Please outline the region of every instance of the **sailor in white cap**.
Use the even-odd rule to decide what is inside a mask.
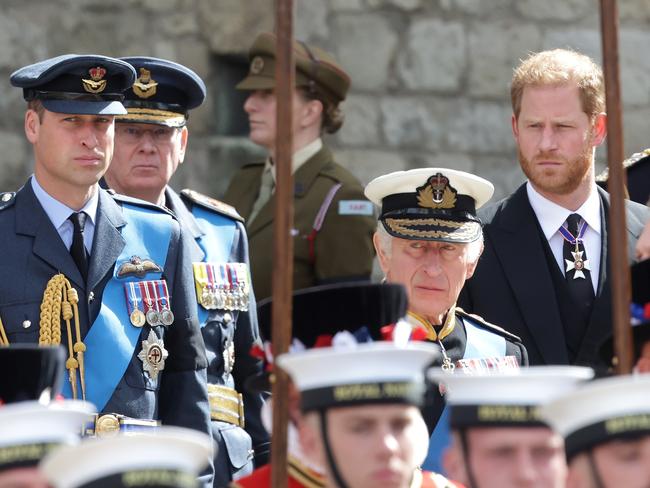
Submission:
[[[417,470],[427,453],[428,433],[419,409],[424,399],[424,369],[440,356],[438,349],[431,344],[413,342],[402,347],[386,342],[377,342],[316,349],[298,353],[280,355],[275,363],[288,372],[300,393],[303,416],[300,423],[300,441],[304,452],[326,469],[325,486],[343,488],[389,487],[394,488],[436,487],[454,487],[455,485],[439,475]]]
[[[308,349],[325,347],[331,345],[334,337],[353,336],[358,344],[382,339],[394,330],[394,326],[406,313],[407,294],[401,285],[360,282],[349,282],[325,285],[294,291],[292,303],[292,338],[289,352],[301,353]],[[300,445],[297,426],[300,422],[299,393],[290,381],[288,397],[288,412],[290,421],[287,426],[287,472],[289,488],[316,488],[322,486],[324,479],[324,467],[305,455]],[[247,379],[246,388],[252,391],[270,391],[274,375],[274,359],[271,342],[273,301],[269,298],[258,302],[257,314],[264,347],[252,352],[254,356],[262,358],[264,362],[264,373]],[[238,478],[231,484],[232,488],[262,488],[271,487],[274,467],[268,464],[255,470],[248,476]],[[268,400],[262,412],[262,418],[268,431],[272,431],[272,401]],[[408,336],[408,325],[404,324]]]
[[[569,469],[566,488],[610,488],[614,487],[645,488],[650,487],[650,374],[622,376],[596,380],[575,391],[556,399],[541,409],[541,415],[565,440],[566,453]]]
[[[457,366],[469,367],[471,359],[480,358],[514,368],[527,364],[527,352],[519,338],[477,316],[467,314],[455,305],[466,280],[473,275],[483,248],[482,224],[476,215],[476,210],[488,201],[493,193],[493,185],[485,179],[465,172],[445,168],[433,167],[396,172],[381,176],[370,182],[365,189],[365,195],[381,209],[374,241],[380,265],[388,282],[404,284],[409,300],[408,319],[415,325],[424,327],[428,333],[427,338],[439,344],[443,354],[442,364],[448,371]],[[428,469],[439,470],[439,448],[448,442],[448,433],[440,426],[432,438],[431,451],[424,466]],[[425,412],[425,420],[432,431],[443,413],[444,403],[438,394],[430,411]]]
[[[65,444],[77,442],[81,434],[83,424],[90,420],[92,412],[97,411],[94,406],[86,402],[75,400],[67,400],[44,405],[36,401],[24,401],[0,406],[0,487],[27,488],[46,488],[48,485],[42,474],[37,468],[39,461],[48,453]]]
[[[118,434],[112,437],[94,438],[86,439],[77,445],[59,449],[41,461],[40,468],[52,487],[57,488],[136,488],[142,487],[153,488],[198,488],[198,473],[207,466],[212,456],[212,438],[194,430],[177,427],[162,426],[155,430]]]
[[[62,348],[27,344],[14,344],[0,347],[0,370],[4,372],[0,385],[0,488],[45,488],[47,483],[36,467],[41,457],[62,443],[75,442],[81,434],[81,427],[95,407],[87,403],[78,401],[58,401],[48,405],[60,393],[63,377],[64,365],[66,358]]]
[[[504,372],[489,370],[482,373],[469,375],[461,371],[451,376],[438,368],[430,370],[429,379],[440,384],[445,393],[450,410],[450,421],[453,437],[452,444],[444,453],[443,464],[447,475],[461,482],[469,488],[520,488],[527,487],[550,488],[564,488],[567,471],[562,438],[540,419],[539,407],[553,398],[574,389],[581,383],[593,377],[591,368],[544,366]]]

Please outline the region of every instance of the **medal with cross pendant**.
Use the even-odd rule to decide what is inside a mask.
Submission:
[[[584,220],[579,230],[578,236],[574,236],[568,229],[561,227],[559,230],[565,240],[575,245],[575,249],[571,253],[573,260],[569,259],[565,259],[566,271],[567,275],[570,271],[574,271],[573,279],[586,279],[585,270],[589,271],[591,270],[589,260],[583,258],[584,250],[580,250],[580,245],[588,224]]]
[[[583,259],[584,252],[579,250],[579,240],[576,240],[576,244],[575,251],[572,251],[573,261],[565,258],[566,270],[567,274],[569,271],[574,270],[573,279],[587,279],[584,273],[584,269],[590,271],[589,259]]]

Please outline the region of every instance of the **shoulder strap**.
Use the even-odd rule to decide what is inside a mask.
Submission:
[[[183,189],[180,193],[182,198],[195,204],[236,220],[244,222],[244,220],[233,206],[227,204],[219,200],[212,198],[190,189]]]
[[[5,193],[0,193],[0,210],[2,210],[11,206],[15,203],[15,199],[16,193],[14,192],[3,192]]]
[[[513,342],[521,342],[521,339],[517,336],[496,325],[486,321],[481,317],[475,314],[471,314],[466,312],[457,306],[456,313],[462,317],[470,319],[479,325],[479,326],[497,334]]]

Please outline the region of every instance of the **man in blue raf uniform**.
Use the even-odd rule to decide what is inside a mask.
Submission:
[[[244,386],[245,379],[262,371],[260,362],[247,353],[259,339],[255,301],[249,278],[247,237],[240,217],[232,207],[190,190],[184,190],[178,195],[167,183],[184,159],[188,136],[187,122],[188,111],[200,105],[205,97],[205,84],[192,70],[173,62],[149,57],[123,58],[137,70],[138,78],[131,89],[126,92],[125,104],[128,113],[117,117],[115,154],[104,181],[118,192],[169,208],[179,219],[185,232],[193,237],[190,254],[195,278],[187,285],[195,289],[194,302],[197,307],[208,359],[208,384],[212,421],[212,434],[218,445],[215,461],[215,486],[224,486],[233,478],[252,472],[254,452],[256,465],[264,464],[268,453],[268,436],[261,423],[260,412],[263,400],[259,393],[250,393]]]
[[[192,302],[192,291],[185,280],[187,247],[174,216],[157,207],[110,193],[97,185],[107,168],[113,152],[114,116],[126,112],[121,102],[123,91],[134,82],[135,72],[129,64],[109,57],[90,55],[65,55],[22,68],[11,75],[11,84],[22,88],[28,106],[25,117],[25,133],[34,150],[34,174],[17,193],[4,193],[0,198],[0,268],[5,279],[0,282],[0,312],[8,343],[63,344],[66,348],[66,377],[62,394],[67,397],[84,398],[96,405],[99,413],[87,430],[92,433],[150,427],[162,422],[209,432],[204,347]]]

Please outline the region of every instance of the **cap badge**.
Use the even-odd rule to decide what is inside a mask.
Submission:
[[[259,74],[263,71],[264,67],[264,62],[263,58],[259,56],[255,56],[252,60],[251,62],[250,69],[251,74],[255,75]]]
[[[440,173],[437,173],[429,178],[423,186],[417,188],[417,199],[418,203],[421,207],[437,209],[450,209],[454,208],[456,201],[457,191],[449,185],[449,179]]]
[[[85,91],[95,94],[100,93],[106,88],[106,80],[103,79],[106,74],[107,70],[99,66],[89,69],[89,72],[91,79],[82,79],[83,87]]]
[[[145,99],[155,95],[157,90],[157,86],[158,84],[155,80],[151,78],[151,72],[144,68],[140,68],[140,76],[135,82],[132,88],[135,95],[141,98]]]
[[[158,375],[164,368],[166,360],[168,356],[168,352],[164,347],[163,339],[159,339],[153,330],[151,330],[147,339],[142,342],[142,350],[138,353],[138,357],[143,363],[143,370],[148,373],[151,379],[156,380]]]

